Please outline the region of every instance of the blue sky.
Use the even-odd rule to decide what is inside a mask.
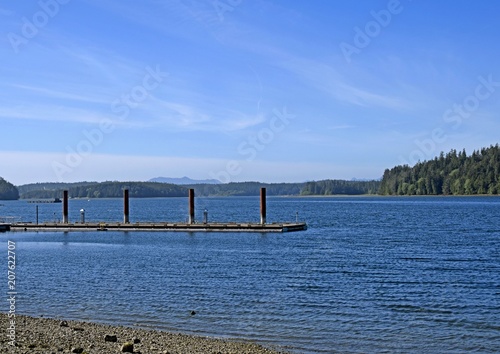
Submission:
[[[232,181],[293,182],[324,179],[379,178],[386,167],[428,159],[453,148],[471,150],[498,143],[500,128],[500,22],[500,2],[408,0],[373,1],[175,0],[45,0],[0,3],[0,176],[16,184],[47,181],[116,180],[146,180],[156,176],[210,178]]]

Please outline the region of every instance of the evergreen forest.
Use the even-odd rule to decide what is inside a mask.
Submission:
[[[0,200],[15,200],[19,199],[19,192],[17,188],[11,183],[0,177]]]
[[[418,163],[414,166],[402,165],[385,170],[381,183],[379,194],[386,195],[495,195],[500,194],[500,149],[498,143],[497,145],[473,151],[468,157],[465,150],[461,151],[452,150],[446,154],[442,153],[432,160]]]

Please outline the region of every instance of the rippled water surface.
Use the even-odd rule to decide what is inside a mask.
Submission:
[[[299,219],[308,222],[309,229],[304,232],[277,234],[239,233],[132,232],[12,233],[0,234],[3,250],[7,249],[7,239],[16,240],[17,246],[18,313],[69,318],[171,330],[221,337],[234,337],[254,340],[266,345],[278,345],[299,353],[498,353],[500,346],[500,198],[408,198],[268,198],[268,221],[295,221],[297,211]],[[198,217],[206,207],[213,221],[259,221],[259,198],[197,198],[196,203]],[[131,221],[186,221],[187,199],[172,199],[131,199]],[[83,207],[88,221],[120,221],[123,202],[119,199],[70,201],[70,220],[78,221]],[[15,216],[24,221],[35,221],[35,206],[24,201],[2,202],[0,216]],[[44,204],[39,206],[39,221],[60,219],[61,204]]]

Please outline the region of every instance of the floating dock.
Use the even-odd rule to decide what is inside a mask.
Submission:
[[[259,232],[257,233],[303,231],[307,229],[307,224],[303,222],[288,222],[266,223],[266,189],[261,187],[260,194],[260,223],[240,222],[208,222],[208,214],[205,210],[202,222],[196,222],[195,217],[195,212],[194,189],[189,189],[188,198],[188,205],[189,211],[188,222],[139,222],[131,223],[129,215],[129,193],[128,189],[124,189],[124,195],[123,222],[85,222],[85,209],[80,210],[81,214],[81,218],[79,222],[69,222],[68,203],[68,190],[63,191],[62,210],[62,223],[50,222],[38,223],[38,205],[37,212],[36,223],[26,222],[22,222],[6,224],[0,224],[0,231],[57,231],[61,232],[80,231],[172,231],[195,232]]]
[[[62,232],[79,231],[164,231],[201,232],[254,232],[263,233],[274,232],[278,233],[283,232],[302,231],[307,229],[306,223],[270,223],[266,224],[254,223],[192,223],[161,223],[158,222],[154,223],[66,223],[45,223],[41,224],[25,223],[18,223],[10,225],[10,231],[58,231]]]
[[[60,203],[62,202],[59,198],[56,198],[52,199],[47,199],[33,200],[29,200],[26,202],[33,204],[53,203]]]

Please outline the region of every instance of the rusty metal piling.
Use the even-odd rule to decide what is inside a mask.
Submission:
[[[124,195],[123,193],[124,203],[124,223],[127,224],[129,223],[129,191],[128,189],[124,189]]]
[[[68,190],[64,190],[63,193],[63,224],[67,224],[69,222],[68,219]]]
[[[262,225],[266,224],[266,188],[261,188],[260,191],[260,222]]]
[[[188,223],[190,224],[194,224],[195,222],[195,212],[194,193],[194,189],[189,189],[188,198],[189,196],[189,218]]]

